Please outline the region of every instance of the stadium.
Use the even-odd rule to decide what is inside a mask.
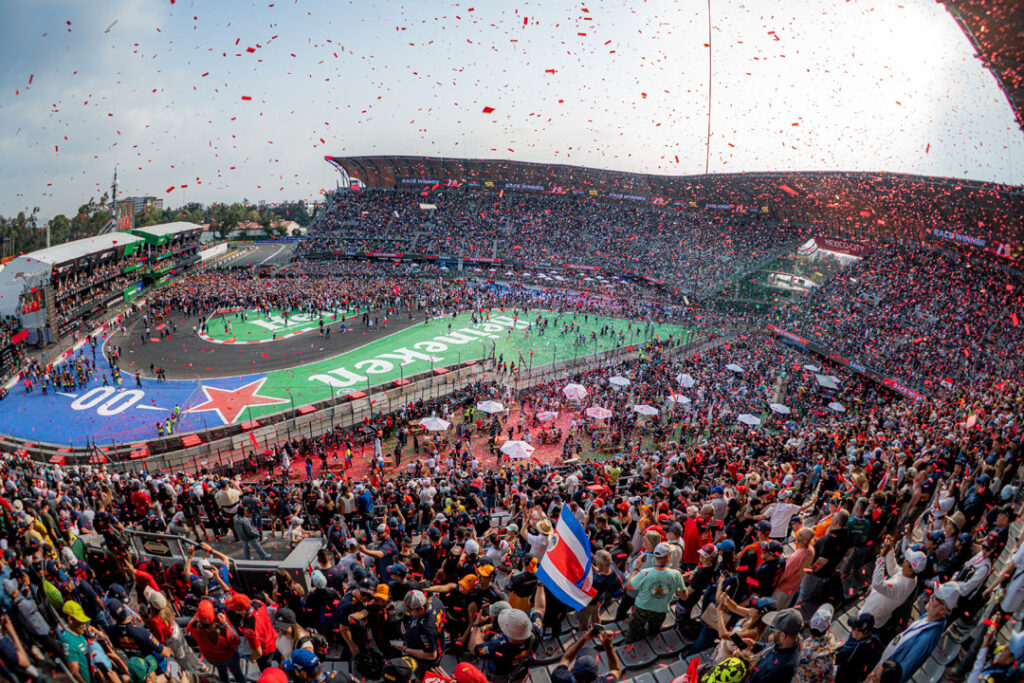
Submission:
[[[6,257],[0,275],[0,401],[1,679],[7,681],[418,681],[710,683],[1024,681],[1024,497],[1021,486],[1024,356],[1024,187],[997,182],[880,171],[749,172],[672,175],[488,157],[339,154],[321,155],[336,180],[298,230],[283,228],[293,209],[229,215],[223,206],[156,212],[112,198],[108,224],[89,235]],[[1024,8],[988,2],[943,2],[1024,128],[1021,54]]]

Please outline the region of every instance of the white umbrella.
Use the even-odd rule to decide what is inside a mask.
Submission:
[[[836,412],[845,412],[846,408],[842,404],[838,402],[832,402],[827,405],[830,409]]]
[[[621,387],[627,386],[631,383],[630,379],[617,375],[610,378],[609,381],[613,385]]]
[[[683,404],[687,404],[692,403],[690,399],[683,395],[673,393],[669,395],[667,400],[672,403]]]
[[[742,423],[751,426],[756,426],[761,424],[761,419],[753,415],[749,414],[740,414],[737,419]]]
[[[502,403],[496,401],[488,400],[480,402],[476,406],[476,408],[484,413],[491,414],[503,412],[505,408]]]
[[[562,393],[568,398],[572,400],[580,400],[586,396],[588,392],[586,388],[579,384],[574,383],[570,383],[563,388]]]
[[[675,379],[684,387],[687,388],[691,388],[695,385],[695,381],[693,377],[687,373],[678,373]]]
[[[450,423],[440,418],[434,417],[429,417],[421,419],[420,425],[428,431],[446,431],[451,426]]]
[[[633,406],[633,411],[637,413],[642,415],[649,416],[657,415],[659,413],[658,409],[652,406],[645,404],[639,404]]]
[[[545,422],[554,420],[558,418],[559,413],[554,411],[544,411],[536,414],[536,418],[540,421]]]
[[[501,446],[500,451],[509,456],[510,459],[525,459],[530,458],[535,450],[535,447],[530,444],[520,440],[508,440]]]
[[[769,406],[772,412],[774,412],[778,414],[787,415],[791,413],[791,409],[783,404],[775,403],[769,403]]]
[[[806,370],[811,372],[815,372],[815,373],[820,371],[820,367],[810,364],[806,364],[802,367]]]
[[[612,416],[612,411],[606,408],[598,406],[591,406],[585,410],[587,416],[596,419],[606,419]]]
[[[727,369],[735,373],[743,373],[744,369],[739,365],[734,363],[726,365],[726,369]]]

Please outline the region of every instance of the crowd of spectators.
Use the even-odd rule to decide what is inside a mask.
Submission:
[[[1020,347],[1024,341],[1024,328],[1019,323],[1024,285],[1021,273],[971,249],[927,243],[895,243],[878,247],[869,257],[838,273],[826,286],[815,289],[811,295],[795,301],[774,315],[778,325],[828,346],[849,357],[907,381],[917,382],[927,391],[942,392],[956,385],[990,379],[997,381],[1021,373]]]
[[[383,251],[431,255],[495,258],[514,263],[594,266],[610,273],[635,273],[661,279],[678,292],[694,295],[727,282],[737,269],[765,258],[802,235],[797,229],[770,221],[687,212],[672,208],[611,202],[571,196],[551,196],[464,190],[433,194],[425,198],[418,193],[377,190],[333,194],[318,230],[302,247],[307,251]],[[430,202],[431,209],[420,209],[421,202]]]

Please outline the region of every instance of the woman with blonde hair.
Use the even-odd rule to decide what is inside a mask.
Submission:
[[[148,607],[146,619],[146,625],[156,638],[173,652],[174,658],[182,669],[202,674],[212,673],[213,669],[201,661],[196,653],[186,642],[184,633],[175,620],[177,616],[173,607],[164,594],[148,586],[144,589],[144,596]]]

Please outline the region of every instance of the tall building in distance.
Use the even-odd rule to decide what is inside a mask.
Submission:
[[[131,203],[133,207],[133,213],[137,214],[151,207],[159,210],[163,210],[163,199],[152,196],[142,196],[138,197],[128,197],[123,200]]]

